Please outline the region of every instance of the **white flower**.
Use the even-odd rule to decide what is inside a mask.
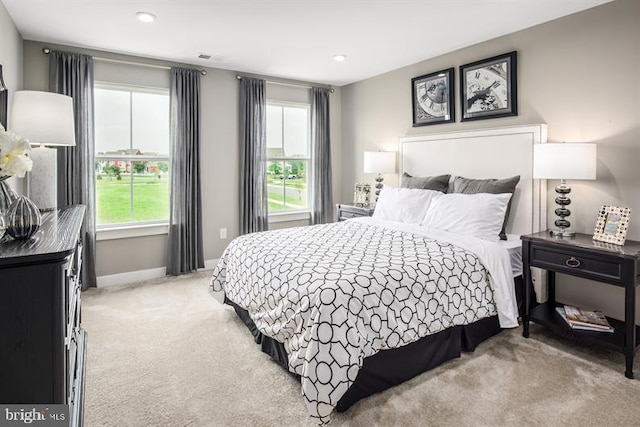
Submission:
[[[26,172],[32,171],[33,161],[29,156],[31,149],[28,140],[24,139],[10,131],[6,131],[2,125],[0,125],[0,178],[12,176],[24,177]]]

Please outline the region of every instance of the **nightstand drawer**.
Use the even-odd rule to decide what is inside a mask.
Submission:
[[[549,245],[539,246],[535,244],[531,244],[530,262],[532,266],[540,267],[546,269],[552,269],[560,273],[565,272],[576,276],[588,278],[601,281],[617,283],[623,284],[622,271],[623,270],[621,260],[617,258],[609,258],[602,256],[598,257],[577,251],[569,250],[566,248],[555,248]]]
[[[342,221],[348,219],[359,217],[362,217],[363,215],[352,212],[344,211],[340,211],[339,220]]]
[[[368,207],[362,207],[350,205],[339,204],[337,205],[338,215],[338,221],[344,221],[352,218],[372,216],[375,209]]]

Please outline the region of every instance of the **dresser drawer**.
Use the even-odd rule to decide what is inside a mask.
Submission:
[[[84,382],[86,363],[86,333],[83,329],[79,328],[74,338],[74,342],[78,342],[75,348],[74,368],[70,376],[72,379],[70,389],[70,394],[68,402],[70,413],[70,427],[78,427],[83,425]]]
[[[590,254],[569,248],[558,248],[548,245],[541,245],[531,244],[530,249],[530,262],[532,266],[553,270],[561,273],[565,272],[569,274],[594,280],[622,284],[623,280],[622,273],[623,269],[622,262],[619,258],[589,255]]]
[[[69,347],[69,341],[71,338],[75,328],[79,327],[80,321],[80,315],[81,293],[80,286],[76,278],[70,280],[69,286],[70,290],[66,329],[65,342]]]
[[[67,364],[66,368],[67,396],[67,403],[72,399],[73,395],[73,385],[75,377],[77,365],[78,353],[78,331],[74,331],[74,332],[68,341],[69,342],[68,347],[66,362]]]
[[[76,250],[74,254],[73,274],[76,278],[78,282],[79,284],[80,282],[80,275],[82,264],[83,246],[81,241],[79,241]]]

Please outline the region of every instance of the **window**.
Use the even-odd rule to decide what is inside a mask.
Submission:
[[[268,207],[269,213],[276,213],[308,211],[309,207],[308,181],[309,175],[310,145],[310,105],[300,104],[267,102],[267,160],[266,177],[268,197]]]
[[[169,90],[115,85],[104,83],[96,83],[94,91],[95,99],[95,151],[96,221],[98,228],[166,223],[169,218]]]

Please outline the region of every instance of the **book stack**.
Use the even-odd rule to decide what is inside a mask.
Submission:
[[[557,312],[572,329],[581,330],[604,332],[612,333],[614,330],[602,312],[593,310],[588,310],[568,305],[563,306],[565,307],[556,307]]]

